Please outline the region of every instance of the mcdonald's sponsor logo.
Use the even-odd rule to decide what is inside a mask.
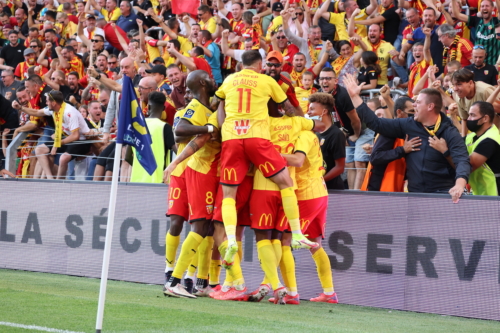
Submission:
[[[248,131],[250,127],[250,120],[239,120],[241,121],[236,120],[234,129],[235,129],[238,135],[242,135],[247,134]]]
[[[268,173],[269,173],[269,169],[271,169],[271,171],[275,171],[275,169],[271,162],[267,161],[263,164],[259,165],[259,172],[260,170],[263,174]],[[264,169],[265,171],[265,172],[263,171]]]
[[[264,219],[264,226],[272,226],[273,221],[272,214],[262,214],[259,220],[259,227],[262,226],[262,222]]]
[[[237,181],[237,174],[235,169],[234,168],[230,168],[230,169],[225,168],[224,171],[223,175],[223,179],[226,180],[232,181],[233,180],[232,177],[234,174],[234,181]]]
[[[301,219],[300,218],[302,232],[303,231],[306,229],[310,222],[309,220]]]
[[[282,227],[286,224],[287,226],[289,222],[288,221],[288,220],[286,216],[283,216],[280,223],[280,227]]]

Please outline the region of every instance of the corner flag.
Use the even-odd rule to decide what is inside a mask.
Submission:
[[[137,96],[134,89],[132,81],[126,74],[123,78],[123,82],[118,120],[118,132],[116,142],[128,145],[135,147],[136,155],[137,159],[147,172],[152,175],[157,168],[155,157],[151,148],[152,140],[147,127],[143,113],[139,104]]]

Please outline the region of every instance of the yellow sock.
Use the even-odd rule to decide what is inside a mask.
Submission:
[[[317,267],[318,276],[323,289],[325,293],[334,293],[334,288],[331,267],[330,261],[328,256],[323,248],[321,247],[312,255]]]
[[[187,267],[187,272],[186,277],[188,277],[192,279],[194,279],[196,271],[198,266],[199,256],[197,253],[196,255],[194,255],[190,263],[188,269]],[[203,244],[203,241],[202,242]],[[201,243],[200,244],[201,246]]]
[[[279,263],[281,261],[282,255],[282,248],[281,241],[278,239],[273,239],[272,238],[271,243],[274,249],[276,256],[277,263]]]
[[[226,270],[225,275],[225,279],[223,285],[226,286],[232,286],[233,284],[233,279],[228,270]],[[224,257],[226,252],[227,246],[227,240],[226,240],[222,242],[218,249],[221,256],[222,257]]]
[[[292,292],[297,292],[297,285],[295,273],[295,263],[290,246],[282,246],[282,257],[280,263],[280,268],[283,279],[287,288]]]
[[[166,267],[169,268],[173,269],[175,265],[175,258],[180,241],[180,236],[173,236],[168,232],[167,231],[166,238]]]
[[[279,287],[280,283],[278,275],[277,268],[278,264],[276,260],[276,255],[273,247],[270,240],[262,240],[257,243],[257,248],[259,255],[261,266],[266,276],[269,280],[272,287],[275,291]]]
[[[239,286],[244,287],[245,283],[241,267],[241,262],[239,256],[235,256],[235,258],[233,264],[229,270],[228,270],[230,275],[232,276],[234,286]]]
[[[210,285],[214,285],[219,284],[219,279],[221,268],[222,261],[220,259],[218,260],[214,260],[212,259],[210,263],[209,276],[209,283]]]
[[[262,281],[261,284],[266,284],[271,285],[271,283],[267,276],[266,275],[264,271],[264,276]],[[259,262],[262,266],[261,262],[260,253],[258,250],[258,256]]]
[[[212,252],[214,241],[213,236],[207,236],[200,245],[198,249],[198,269],[197,278],[202,279],[208,279],[208,276],[210,267]]]
[[[172,275],[173,277],[181,279],[183,274],[188,268],[196,254],[197,254],[197,250],[199,246],[203,239],[202,236],[194,232],[190,232],[184,241],[181,250],[178,260],[176,264]]]
[[[236,234],[237,218],[236,204],[234,199],[230,198],[226,198],[222,200],[222,216],[225,229],[228,238],[235,238]]]
[[[243,261],[243,254],[242,245],[242,241],[237,241],[238,247],[238,255],[240,259],[240,261]]]
[[[297,198],[294,191],[292,187],[290,187],[280,191],[281,193],[284,212],[289,222],[292,233],[301,233],[298,205]]]

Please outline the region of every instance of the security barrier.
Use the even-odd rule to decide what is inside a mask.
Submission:
[[[328,220],[323,245],[331,260],[336,291],[341,303],[489,319],[500,320],[499,198],[466,196],[457,204],[452,204],[450,196],[442,194],[374,193],[336,191],[329,194]],[[0,204],[0,268],[16,269],[91,277],[100,277],[106,227],[110,183],[94,182],[66,182],[23,180],[2,180],[0,186],[3,199]],[[164,272],[165,233],[169,226],[169,220],[165,217],[167,185],[141,185],[128,183],[119,186],[109,275],[111,279],[158,284],[163,284]],[[294,251],[300,297],[305,299],[316,296],[321,290],[314,263],[308,251]],[[249,290],[257,287],[263,275],[258,262],[253,231],[247,228],[243,244],[243,270]],[[182,238],[187,234],[189,227],[186,223]]]

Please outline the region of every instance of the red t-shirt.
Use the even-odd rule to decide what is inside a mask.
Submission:
[[[210,77],[213,78],[212,72],[211,68],[208,63],[204,58],[200,58],[196,57],[197,58],[192,58],[198,70],[203,70],[209,73]]]

